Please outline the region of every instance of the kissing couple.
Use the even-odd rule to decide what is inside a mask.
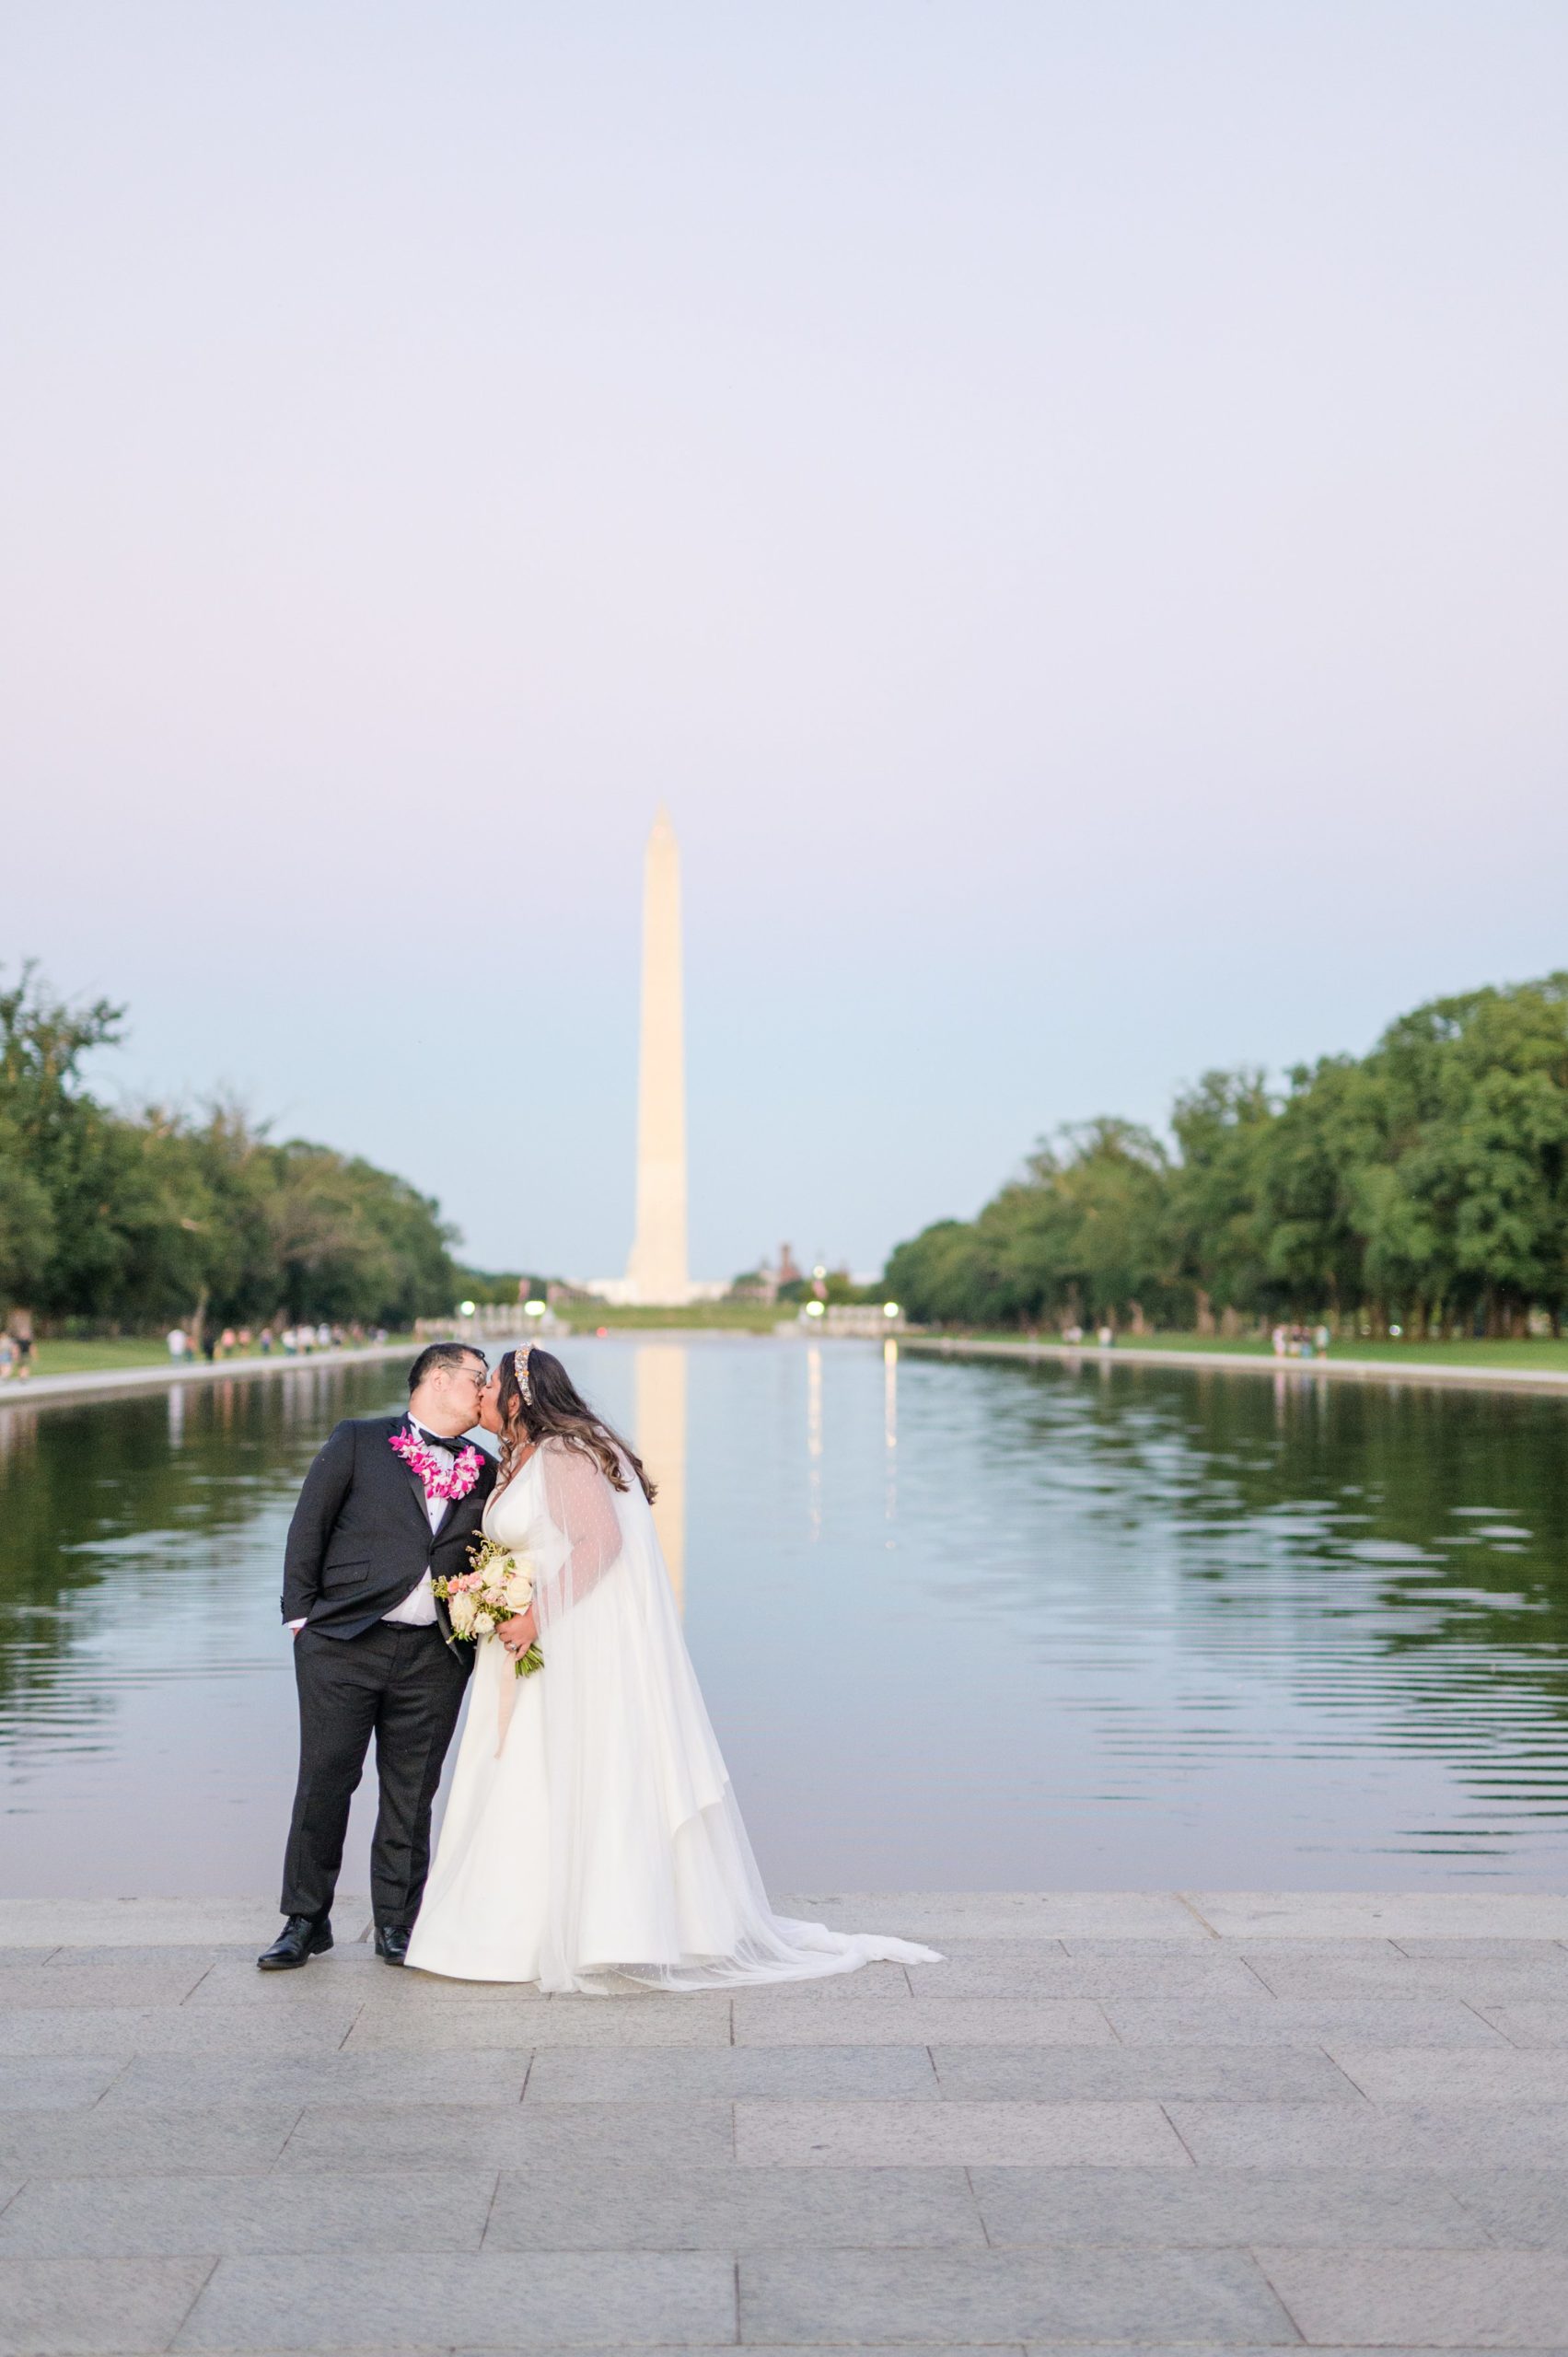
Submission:
[[[282,1613],[294,1632],[301,1759],[283,1880],[284,1932],[258,1961],[263,1970],[295,1969],[331,1945],[331,1912],[353,1797],[374,1735],[380,1800],[370,1860],[376,1948],[385,1961],[461,1980],[538,1983],[543,1991],[607,1993],[617,1980],[678,1991],[826,1977],[877,1960],[940,1961],[931,1949],[886,1936],[844,1934],[772,1914],[690,1658],[651,1513],[655,1486],[636,1454],[580,1396],[560,1359],[539,1347],[506,1350],[494,1371],[470,1344],[440,1341],[422,1350],[410,1371],[408,1414],[340,1422],[309,1468],[287,1538]],[[473,1643],[459,1638],[444,1592],[482,1537],[513,1560],[514,1594],[530,1600]],[[470,1705],[434,1867],[430,1863],[431,1809],[466,1691]],[[496,1443],[494,1452],[466,1438],[478,1426]]]

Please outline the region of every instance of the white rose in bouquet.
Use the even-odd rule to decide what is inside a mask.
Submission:
[[[478,1608],[474,1598],[470,1594],[459,1592],[449,1595],[447,1600],[449,1616],[455,1634],[464,1638],[474,1633]]]
[[[505,1601],[517,1614],[525,1612],[531,1603],[533,1595],[533,1579],[529,1571],[519,1568],[513,1571],[504,1582],[503,1593]]]

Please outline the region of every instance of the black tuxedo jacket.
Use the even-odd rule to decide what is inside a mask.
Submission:
[[[436,1579],[468,1570],[467,1546],[479,1531],[484,1504],[496,1478],[496,1460],[486,1452],[476,1483],[463,1498],[450,1503],[436,1532],[431,1531],[422,1482],[389,1445],[391,1436],[409,1422],[404,1415],[341,1421],[310,1466],[288,1531],[281,1612],[285,1622],[306,1618],[312,1629],[332,1638],[360,1636],[412,1594],[428,1567]],[[437,1620],[449,1648],[468,1667],[475,1648],[454,1640],[445,1606],[437,1599]]]

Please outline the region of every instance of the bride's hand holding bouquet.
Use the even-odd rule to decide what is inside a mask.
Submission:
[[[543,1666],[543,1658],[537,1643],[537,1617],[533,1608],[533,1567],[530,1558],[517,1556],[488,1538],[481,1538],[470,1547],[470,1572],[434,1582],[435,1594],[446,1603],[454,1636],[468,1643],[498,1634],[514,1660],[516,1676],[528,1677]]]

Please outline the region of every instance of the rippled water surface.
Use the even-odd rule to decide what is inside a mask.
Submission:
[[[764,1868],[775,1887],[1319,1887],[1562,1883],[1568,1856],[1568,1514],[1562,1477],[1568,1402],[1144,1367],[1040,1368],[935,1362],[860,1344],[727,1340],[563,1344],[579,1382],[637,1436],[665,1488],[660,1513],[691,1642]],[[0,1411],[0,1788],[6,1890],[44,1893],[270,1891],[276,1879],[294,1768],[293,1676],[276,1608],[282,1540],[301,1473],[334,1419],[401,1404],[395,1371],[368,1367],[183,1387],[109,1403]],[[365,1793],[345,1878],[364,1887]]]

